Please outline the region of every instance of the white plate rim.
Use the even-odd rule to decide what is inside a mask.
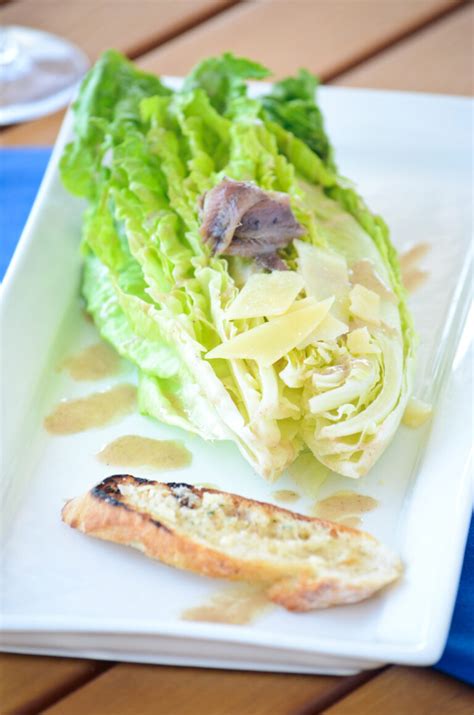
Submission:
[[[398,645],[394,647],[392,643],[379,641],[373,643],[327,638],[318,638],[284,637],[279,637],[279,646],[301,652],[365,658],[372,658],[416,665],[426,665],[435,662],[441,654],[448,630],[460,572],[472,505],[472,454],[468,454],[463,461],[464,467],[454,499],[458,505],[456,513],[456,528],[452,538],[454,550],[449,572],[449,584],[436,626],[426,639],[410,645]],[[68,619],[54,618],[3,616],[2,629],[5,634],[28,631],[53,633],[71,631],[90,634],[111,633],[127,635],[140,634],[151,636],[169,635],[181,638],[199,639],[204,636],[206,640],[267,646],[274,646],[274,635],[261,633],[257,636],[250,627],[213,624],[212,632],[206,624],[188,622],[171,624],[157,623],[155,627],[127,619],[108,621],[98,628],[92,619],[77,618],[72,625]],[[21,270],[24,259],[34,238],[34,226],[37,214],[53,180],[64,145],[71,132],[72,116],[69,110],[62,125],[42,182],[28,219],[4,279],[1,289],[2,297],[6,294]],[[464,98],[373,90],[334,88],[322,88],[324,93],[352,93],[359,96],[368,91],[372,96],[382,98],[386,95],[435,101],[449,101],[472,104],[471,100]],[[460,339],[467,313],[467,303],[458,318],[458,339]],[[180,78],[166,78],[172,86],[179,82]],[[442,393],[446,392],[448,380],[444,374]],[[438,415],[435,415],[429,441],[431,441]],[[447,357],[443,373],[450,368],[450,361]],[[268,87],[267,83],[261,83],[261,89]],[[4,303],[2,299],[0,314]]]

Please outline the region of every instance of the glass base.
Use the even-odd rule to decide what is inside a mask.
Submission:
[[[13,124],[34,119],[53,112],[67,104],[73,95],[80,80],[89,66],[89,62],[85,54],[78,48],[66,40],[54,35],[30,28],[17,26],[2,26],[0,30],[0,125]]]

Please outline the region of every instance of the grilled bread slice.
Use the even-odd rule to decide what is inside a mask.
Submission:
[[[151,557],[173,566],[212,577],[261,582],[269,599],[292,611],[301,611],[360,601],[399,577],[401,570],[400,560],[369,534],[331,522],[307,517],[273,505],[212,489],[195,487],[184,483],[163,483],[139,479],[129,475],[110,476],[83,496],[71,500],[63,507],[62,516],[65,523],[89,535],[134,547]]]

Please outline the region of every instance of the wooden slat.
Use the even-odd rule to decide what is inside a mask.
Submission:
[[[45,711],[45,715],[83,715],[87,713],[98,713],[106,715],[194,715],[202,713],[207,715],[286,715],[299,712],[311,706],[312,713],[318,711],[318,703],[326,703],[334,693],[333,701],[359,684],[362,676],[341,678],[284,674],[262,673],[124,664],[115,667]],[[362,678],[368,678],[371,674],[363,674]]]
[[[417,33],[360,66],[338,77],[335,83],[336,85],[454,94],[471,96],[474,91],[474,80],[472,68],[474,25],[474,7],[470,5],[460,9]]]
[[[2,25],[15,24],[28,26],[58,34],[76,44],[84,50],[91,60],[95,60],[106,48],[115,47],[133,57],[144,52],[230,4],[230,0],[47,0],[17,0],[0,9],[0,21]]]
[[[107,668],[108,664],[89,660],[42,657],[6,654],[0,654],[0,712],[4,715],[23,714],[37,712],[75,688],[83,684]]]
[[[227,50],[258,59],[267,64],[280,76],[306,66],[326,79],[414,29],[441,13],[459,4],[458,0],[382,0],[372,0],[313,0],[294,0],[287,2],[276,0],[265,0],[255,3],[246,3],[227,10],[220,15],[187,32],[141,58],[138,64],[144,68],[158,73],[179,75],[185,73],[198,61],[204,57]],[[53,144],[64,113],[60,113],[6,130],[0,135],[0,143],[6,145]]]
[[[418,715],[471,715],[474,711],[474,697],[472,689],[466,684],[429,669],[393,667],[383,673],[324,711],[325,715],[397,715],[412,713]]]
[[[324,79],[331,77],[422,25],[441,13],[459,4],[459,0],[365,0],[315,0],[311,2],[307,0],[257,0],[234,8],[179,37],[148,55],[142,62],[144,67],[163,74],[186,74],[194,64],[207,56],[229,50],[255,59],[270,67],[277,77],[294,72],[303,66],[317,73]]]
[[[27,122],[10,127],[0,132],[0,147],[13,146],[26,146],[30,145],[41,146],[49,146],[53,144],[61,126],[66,110],[61,110],[32,122]]]

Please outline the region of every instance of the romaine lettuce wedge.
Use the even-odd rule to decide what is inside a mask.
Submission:
[[[333,470],[354,479],[367,473],[397,430],[410,395],[415,337],[395,252],[384,221],[371,213],[352,187],[338,175],[333,153],[315,97],[316,81],[307,71],[274,85],[271,94],[258,100],[247,96],[246,80],[266,78],[268,71],[257,63],[228,54],[201,62],[177,91],[171,91],[159,79],[138,70],[117,52],[106,52],[85,79],[75,105],[75,136],[60,162],[63,181],[71,192],[88,200],[82,242],[84,256],[83,297],[102,335],[139,369],[139,403],[143,412],[212,440],[233,440],[257,472],[269,479],[275,478],[306,448]],[[225,179],[252,183],[274,196],[284,194],[304,234],[278,252],[294,279],[258,280],[266,271],[249,257],[214,255],[200,235],[202,196]],[[257,293],[260,285],[266,293],[260,304]]]

